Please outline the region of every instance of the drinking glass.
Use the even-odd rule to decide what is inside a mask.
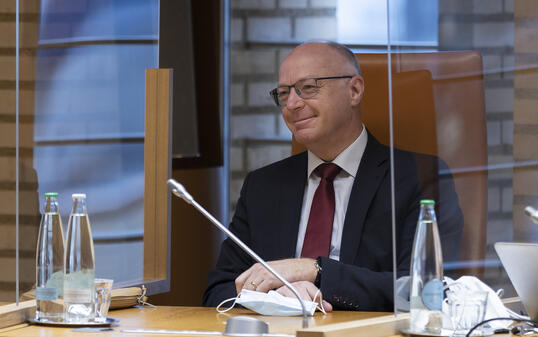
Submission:
[[[485,313],[486,309],[488,292],[484,291],[476,291],[465,293],[465,296],[458,296],[453,292],[448,292],[447,296],[450,315],[454,330],[454,336],[465,336],[469,330],[479,323],[484,320]],[[482,335],[482,329],[476,329],[472,335]]]
[[[100,323],[106,322],[108,310],[110,306],[113,281],[112,279],[95,279],[95,316],[94,321]]]

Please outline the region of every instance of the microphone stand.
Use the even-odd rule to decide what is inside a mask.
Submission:
[[[278,279],[289,289],[292,291],[299,301],[301,305],[303,313],[303,317],[302,328],[308,328],[308,321],[306,307],[297,290],[275,270],[269,265],[251,249],[237,237],[227,228],[223,225],[193,199],[193,198],[182,185],[173,179],[169,179],[167,183],[173,194],[181,198],[188,203],[192,205],[207,218],[218,228],[237,244],[239,245],[241,249],[251,256],[254,260],[261,264]]]

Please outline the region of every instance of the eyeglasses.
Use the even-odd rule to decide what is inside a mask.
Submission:
[[[313,97],[319,92],[320,86],[318,85],[318,81],[325,80],[333,79],[337,79],[352,78],[354,75],[349,75],[347,76],[336,76],[328,77],[310,78],[302,79],[291,85],[287,86],[280,86],[270,91],[270,95],[271,95],[276,105],[280,107],[286,105],[291,89],[294,88],[297,95],[304,99],[308,99]]]

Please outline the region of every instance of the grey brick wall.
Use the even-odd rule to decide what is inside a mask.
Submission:
[[[291,134],[282,119],[279,110],[272,101],[268,92],[276,86],[279,64],[294,47],[305,40],[316,39],[336,39],[336,0],[233,0],[231,4],[231,71],[230,164],[230,206],[232,215],[245,176],[247,172],[291,155]]]

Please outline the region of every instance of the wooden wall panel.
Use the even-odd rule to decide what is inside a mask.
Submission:
[[[146,69],[146,97],[145,120],[144,163],[144,275],[144,281],[151,281],[166,280],[169,273],[169,250],[170,218],[169,214],[170,198],[166,182],[171,173],[171,143],[172,73],[172,69]]]
[[[217,255],[220,249],[220,244],[222,236],[215,226],[211,223],[193,207],[178,198],[174,197],[171,204],[172,223],[171,234],[171,269],[170,292],[150,297],[150,303],[161,305],[183,305],[198,306],[202,304],[202,295],[207,283],[207,272],[215,267]],[[224,195],[225,191],[223,182],[227,175],[224,167],[211,168],[174,170],[173,178],[182,183],[192,196],[205,208],[218,219],[226,224],[225,213]]]

